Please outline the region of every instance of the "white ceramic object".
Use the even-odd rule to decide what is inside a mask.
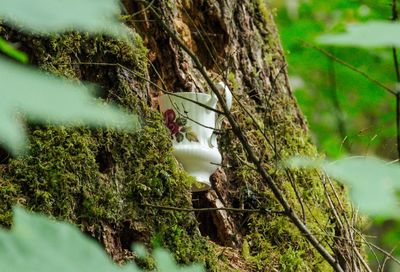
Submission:
[[[211,186],[210,177],[221,163],[222,159],[221,155],[218,149],[216,138],[214,133],[214,129],[219,129],[222,121],[222,115],[218,119],[215,112],[203,106],[206,106],[215,110],[218,100],[216,96],[202,93],[188,92],[180,92],[173,95],[166,94],[159,97],[159,101],[160,109],[164,116],[167,127],[170,129],[173,143],[173,153],[176,158],[183,166],[183,168],[202,185],[192,189],[195,191],[208,190]],[[232,103],[232,95],[229,89],[222,81],[215,85],[220,90],[224,90],[226,104],[230,110]]]

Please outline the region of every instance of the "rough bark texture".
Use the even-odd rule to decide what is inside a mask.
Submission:
[[[219,138],[220,149],[224,158],[221,168],[212,176],[213,190],[207,193],[190,194],[190,179],[171,155],[170,137],[157,110],[157,97],[162,93],[161,89],[174,92],[185,91],[207,92],[207,86],[190,59],[159,26],[145,4],[131,0],[125,0],[126,15],[121,18],[133,29],[130,42],[117,41],[104,37],[92,37],[74,32],[48,39],[22,35],[5,27],[0,34],[11,41],[19,41],[31,57],[31,62],[46,71],[73,79],[95,82],[104,88],[101,98],[119,103],[143,116],[143,129],[137,134],[117,133],[111,130],[71,129],[47,126],[31,126],[30,155],[23,158],[3,160],[0,182],[0,223],[8,227],[11,223],[11,206],[17,202],[30,209],[72,222],[103,244],[112,257],[119,263],[136,257],[130,251],[131,242],[142,242],[150,247],[159,245],[169,248],[180,263],[203,262],[209,271],[331,271],[329,266],[284,215],[267,213],[234,213],[227,211],[193,213],[161,210],[143,205],[148,204],[181,207],[228,207],[252,209],[281,210],[280,205],[247,160],[245,152],[226,124]],[[317,156],[315,148],[309,141],[306,124],[289,87],[285,61],[271,10],[260,0],[169,1],[153,1],[153,5],[162,15],[164,21],[178,32],[189,48],[197,54],[212,78],[226,81],[237,98],[232,110],[253,147],[293,207],[325,246],[340,256],[340,249],[336,249],[333,237],[341,233],[326,198],[326,191],[318,173],[311,171],[284,172],[278,163],[294,154]],[[141,260],[140,265],[152,267],[151,260]]]

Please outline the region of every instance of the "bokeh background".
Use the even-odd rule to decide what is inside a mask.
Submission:
[[[353,70],[337,62],[332,58],[321,52],[323,50],[350,64],[370,77],[389,87],[394,89],[397,81],[392,48],[365,49],[346,47],[332,47],[316,44],[316,38],[322,34],[344,31],[347,24],[378,20],[391,20],[393,1],[383,0],[332,0],[328,1],[310,0],[268,0],[268,5],[275,10],[276,19],[288,63],[291,84],[303,112],[307,118],[313,139],[321,152],[331,159],[336,159],[346,155],[374,155],[391,161],[398,160],[396,141],[396,102],[394,96]],[[368,219],[366,225],[369,241],[390,252],[395,256],[400,256],[400,223],[396,221],[385,221],[377,219]],[[375,271],[400,271],[400,266],[389,260],[385,262],[385,257],[376,250],[371,250],[367,248],[371,263],[374,263]]]

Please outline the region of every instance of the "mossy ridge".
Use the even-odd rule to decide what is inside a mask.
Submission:
[[[102,97],[115,101],[140,114],[143,118],[143,129],[137,133],[121,133],[108,129],[93,130],[86,128],[72,128],[45,126],[31,126],[30,154],[20,159],[12,159],[2,174],[0,196],[3,200],[0,205],[0,225],[11,226],[11,206],[17,202],[31,210],[42,212],[52,217],[72,222],[96,237],[102,236],[91,232],[101,230],[103,224],[111,225],[117,233],[126,232],[126,226],[133,228],[128,224],[140,222],[141,227],[139,240],[147,244],[155,237],[160,237],[159,244],[172,250],[177,260],[182,263],[200,262],[205,263],[209,271],[219,271],[215,254],[210,254],[214,248],[198,232],[196,219],[191,214],[162,211],[144,207],[143,203],[184,207],[190,207],[190,189],[191,179],[177,164],[171,153],[171,144],[168,131],[164,127],[160,114],[152,109],[135,94],[130,87],[134,84],[136,88],[145,89],[145,82],[139,78],[147,76],[146,49],[137,35],[128,43],[99,36],[93,37],[74,32],[46,39],[26,37],[33,54],[33,60],[45,71],[72,79],[92,81],[102,85],[106,92]],[[117,66],[102,66],[101,63],[121,64],[128,69],[129,77]],[[111,159],[100,168],[99,154]],[[143,262],[146,267],[151,268],[151,262]],[[83,65],[82,62],[99,64]],[[132,241],[138,237],[129,237]]]
[[[280,188],[295,211],[301,216],[303,205],[308,227],[312,233],[334,236],[334,226],[331,222],[330,217],[331,213],[325,199],[325,192],[318,173],[310,170],[301,170],[291,171],[296,189],[303,200],[301,204],[286,173],[279,164],[284,160],[294,155],[305,155],[313,157],[319,156],[306,131],[300,126],[296,117],[295,102],[289,94],[282,91],[271,96],[259,97],[262,101],[260,104],[245,94],[239,99],[245,108],[250,111],[251,118],[242,112],[236,111],[236,120],[242,120],[240,124],[256,154],[262,159],[264,165]],[[257,271],[263,271],[267,268],[282,271],[332,271],[330,267],[288,219],[289,218],[279,215],[263,215],[253,214],[248,219],[245,231],[245,251],[244,257],[255,266]],[[246,162],[245,151],[229,132],[221,142],[233,168],[239,168],[234,173],[230,173],[232,179],[247,191],[233,197],[239,197],[238,203],[247,203],[248,208],[267,208],[273,210],[281,210],[282,208],[272,193],[261,180],[259,176]],[[285,77],[276,77],[275,87],[279,90],[285,90]],[[279,59],[269,57],[270,63],[265,63],[269,67],[278,67]],[[271,20],[266,8],[259,13],[263,15],[262,20]],[[277,49],[276,45],[263,48],[264,53]],[[265,140],[255,123],[263,130],[270,143]],[[333,238],[328,238],[322,242],[326,246],[331,243]],[[323,224],[324,231],[319,224]]]
[[[321,240],[323,245],[329,248],[329,244],[333,244],[333,238],[335,234],[334,225],[331,221],[331,211],[325,196],[325,191],[319,173],[313,170],[291,170],[290,174],[293,180],[293,185],[284,170],[275,165],[271,165],[271,161],[266,163],[270,167],[272,175],[275,181],[284,193],[287,199],[298,215],[303,216],[303,212],[306,219],[307,225],[311,232],[318,237],[321,235],[330,235],[329,239]],[[280,253],[279,262],[279,267],[280,271],[331,271],[331,268],[315,250],[304,237],[287,218],[282,217],[278,218],[269,219],[263,230],[268,238]],[[277,96],[272,103],[272,108],[280,109],[281,111],[271,111],[272,114],[269,119],[273,121],[268,124],[267,135],[268,139],[273,139],[279,153],[280,163],[292,156],[300,155],[304,156],[315,157],[319,156],[314,145],[312,145],[307,134],[293,119],[290,115],[285,114],[285,112],[290,112],[292,105],[292,99],[285,95],[280,96],[282,97]],[[266,191],[265,198],[271,200],[275,199],[270,191]],[[275,150],[270,149],[265,152],[275,159],[274,154]],[[274,107],[275,102],[278,105],[287,105],[287,107]],[[264,219],[257,218],[255,224],[262,224],[258,221]],[[301,199],[300,201],[295,192],[296,188]],[[282,239],[277,241],[275,237],[279,237]],[[277,209],[277,204],[271,206]],[[279,135],[279,138],[273,135]],[[289,248],[291,252],[289,255]]]
[[[332,213],[325,197],[325,190],[318,172],[311,170],[292,170],[288,173],[293,177],[293,184],[280,164],[286,159],[295,155],[303,155],[313,157],[319,156],[314,145],[310,141],[308,133],[301,122],[295,100],[287,89],[287,80],[284,70],[280,75],[279,67],[284,67],[284,60],[275,31],[270,31],[267,27],[274,26],[270,11],[262,0],[254,0],[250,8],[254,8],[255,21],[263,36],[256,37],[264,40],[262,49],[266,66],[270,71],[271,89],[258,92],[254,90],[239,96],[238,100],[250,112],[251,118],[241,110],[235,110],[234,114],[257,156],[261,158],[264,165],[293,208],[302,217],[303,211],[307,220],[307,227],[319,238],[323,238],[321,243],[328,248],[333,241],[335,235],[334,224],[331,219]],[[241,220],[247,223],[243,229],[245,241],[243,245],[243,257],[255,266],[254,271],[276,270],[281,271],[332,271],[332,269],[290,221],[287,217],[273,214],[253,214]],[[243,148],[230,130],[221,139],[221,147],[233,171],[226,170],[231,183],[235,184],[230,194],[233,203],[241,203],[246,208],[264,208],[274,210],[282,210],[281,206],[276,199],[273,194],[248,162]],[[261,81],[257,86],[263,86],[262,79],[255,73],[253,79]],[[239,109],[240,105],[234,105],[233,109]],[[270,142],[264,139],[263,133]],[[273,96],[267,93],[273,91]],[[299,194],[301,202],[297,199]],[[262,132],[257,129],[261,127]],[[238,193],[237,188],[241,188]]]
[[[320,156],[310,141],[307,132],[297,124],[293,117],[287,114],[291,109],[293,102],[287,94],[274,94],[269,102],[270,108],[263,110],[258,108],[257,103],[244,94],[239,100],[250,112],[252,119],[241,111],[235,111],[236,120],[241,120],[240,124],[256,154],[263,159],[264,166],[269,172],[295,211],[302,217],[303,209],[307,220],[307,227],[318,237],[327,248],[332,244],[335,234],[334,225],[331,221],[332,213],[325,197],[325,192],[319,172],[312,170],[291,170],[290,174],[293,178],[296,189],[301,198],[302,203],[300,203],[290,180],[280,164],[286,159],[295,155],[301,155],[313,157]],[[279,271],[331,271],[332,269],[290,221],[287,217],[279,215],[252,214],[247,220],[247,225],[244,230],[245,238],[243,257],[255,267],[255,271],[265,271],[265,269],[275,269]],[[230,182],[240,189],[239,193],[232,193],[231,198],[236,199],[235,203],[243,203],[246,208],[264,208],[272,210],[283,210],[273,194],[262,181],[259,175],[250,165],[241,145],[229,130],[221,139],[221,147],[229,161],[232,172],[228,171]],[[270,145],[256,126],[255,122],[265,133],[266,137],[275,147]],[[232,107],[238,109],[238,105]],[[274,153],[278,151],[278,156]]]
[[[312,156],[318,156],[314,146],[307,139],[307,133],[294,122],[291,117],[273,110],[266,112],[266,116],[257,112],[253,101],[243,97],[240,100],[246,108],[253,109],[250,113],[258,124],[266,127],[265,134],[276,146],[276,150],[268,144],[254,124],[239,112],[236,112],[237,120],[242,120],[241,125],[256,153],[263,158],[264,164],[277,184],[284,193],[287,199],[296,212],[301,216],[303,204],[308,227],[313,233],[320,234],[324,231],[334,237],[334,226],[330,221],[330,211],[325,199],[325,192],[318,173],[311,170],[298,170],[290,172],[293,177],[296,188],[302,198],[302,205],[298,200],[292,184],[286,173],[279,164],[284,159],[297,154]],[[245,231],[245,239],[248,247],[246,259],[254,265],[258,271],[263,271],[266,267],[278,269],[280,271],[332,271],[329,266],[290,221],[285,216],[274,215],[252,214],[248,219]],[[273,194],[263,183],[257,173],[245,163],[247,159],[241,145],[232,137],[226,134],[226,139],[222,141],[225,153],[233,167],[239,169],[230,174],[235,183],[243,184],[239,187],[244,189],[241,194],[232,196],[238,198],[240,203],[244,203],[249,208],[267,208],[273,210],[282,210],[281,206],[277,201]],[[280,104],[285,96],[276,97]],[[327,239],[323,242],[326,246],[331,241]],[[274,155],[277,149],[279,153],[279,159]],[[292,248],[292,253],[288,254],[288,248]],[[272,118],[273,122],[263,122]],[[320,224],[324,224],[322,231]],[[289,97],[287,102],[290,103]]]

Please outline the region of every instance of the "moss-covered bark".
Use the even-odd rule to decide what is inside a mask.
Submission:
[[[105,90],[98,98],[119,103],[142,117],[144,127],[136,134],[127,134],[105,129],[71,128],[31,125],[29,154],[25,157],[10,160],[2,166],[0,181],[0,223],[5,226],[11,225],[11,206],[18,203],[26,207],[73,223],[102,243],[115,260],[121,262],[134,257],[129,249],[132,242],[142,242],[150,247],[159,245],[169,248],[180,263],[201,262],[211,271],[331,271],[328,265],[284,215],[267,213],[251,214],[228,214],[232,232],[223,234],[218,229],[218,215],[198,216],[193,213],[160,210],[143,205],[147,203],[180,207],[192,207],[192,195],[190,191],[191,178],[184,172],[171,153],[170,137],[156,108],[156,98],[161,92],[147,81],[170,91],[187,90],[206,91],[207,87],[188,56],[161,30],[149,12],[139,12],[144,6],[133,1],[124,1],[129,14],[122,18],[139,35],[133,33],[130,41],[121,42],[104,37],[90,37],[84,34],[70,33],[47,39],[21,35],[7,28],[1,31],[12,41],[21,41],[32,62],[46,71],[72,79],[95,82]],[[307,225],[326,247],[335,247],[334,238],[338,233],[319,173],[310,171],[285,171],[278,165],[282,160],[296,154],[318,156],[315,147],[310,143],[305,123],[288,85],[285,62],[270,9],[260,0],[235,1],[231,0],[199,1],[155,1],[154,5],[163,15],[166,22],[180,33],[185,41],[206,66],[210,75],[228,82],[237,99],[232,110],[253,147],[295,210],[304,218]],[[215,194],[225,206],[243,208],[282,209],[272,193],[247,161],[245,152],[226,124],[224,132],[219,137],[220,149],[224,157],[222,168],[212,178]],[[152,267],[150,259],[144,266]]]

